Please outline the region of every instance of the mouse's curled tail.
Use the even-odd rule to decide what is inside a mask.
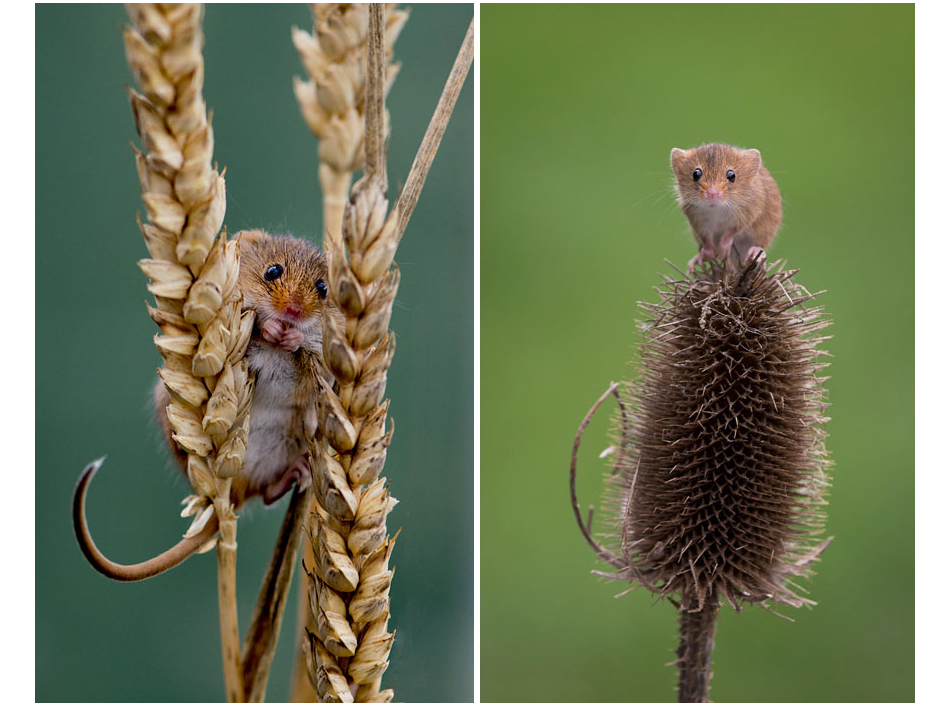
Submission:
[[[104,457],[89,464],[82,473],[73,497],[73,520],[76,536],[81,549],[86,558],[95,569],[107,577],[120,581],[137,581],[154,576],[178,565],[206,544],[218,532],[218,520],[215,513],[209,520],[204,528],[196,535],[183,539],[166,551],[144,562],[126,565],[111,561],[98,549],[89,531],[85,514],[85,501],[88,487],[94,475],[104,461]]]

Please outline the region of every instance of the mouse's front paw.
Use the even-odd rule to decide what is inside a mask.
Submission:
[[[715,248],[708,246],[701,248],[697,254],[688,262],[688,271],[690,275],[696,266],[710,261],[716,258]]]
[[[283,336],[283,324],[277,319],[271,318],[262,323],[260,327],[263,339],[270,343],[276,344],[279,343]]]
[[[279,347],[289,352],[294,352],[301,346],[305,339],[304,334],[298,329],[293,327],[285,330],[282,334],[279,343]]]
[[[761,266],[765,266],[766,262],[766,253],[764,249],[758,246],[752,246],[747,252],[744,262],[746,266],[755,260],[756,258]]]

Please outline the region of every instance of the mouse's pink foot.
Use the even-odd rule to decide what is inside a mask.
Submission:
[[[266,505],[274,503],[289,491],[297,483],[300,491],[306,490],[311,483],[311,472],[307,456],[301,456],[280,476],[266,486],[263,491],[263,500]]]
[[[274,344],[279,343],[283,336],[283,326],[282,322],[274,318],[270,318],[260,325],[260,329],[264,340]]]
[[[715,259],[717,257],[713,247],[709,246],[704,246],[699,251],[688,263],[688,271],[690,275],[693,272],[695,267]]]
[[[732,228],[724,232],[721,237],[718,244],[718,253],[719,259],[727,259],[730,253],[736,231]]]
[[[752,246],[747,252],[746,256],[744,261],[745,265],[750,264],[756,257],[760,266],[765,266],[766,262],[766,253],[764,249],[758,246]]]
[[[292,327],[285,330],[282,335],[279,344],[281,348],[287,351],[292,352],[296,351],[301,346],[305,339],[303,333],[297,328]]]

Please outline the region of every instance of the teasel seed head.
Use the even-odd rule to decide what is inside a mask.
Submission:
[[[658,595],[676,597],[682,611],[699,611],[723,598],[737,609],[743,604],[772,600],[796,607],[814,602],[793,590],[793,578],[810,574],[810,566],[828,542],[816,539],[823,529],[828,460],[824,445],[825,395],[820,331],[829,323],[821,306],[805,307],[812,295],[792,280],[796,271],[768,270],[756,262],[734,272],[715,262],[689,278],[662,283],[656,304],[647,305],[637,380],[623,389],[629,402],[616,416],[620,452],[614,455],[616,535],[620,543],[612,552],[617,577],[641,583]]]

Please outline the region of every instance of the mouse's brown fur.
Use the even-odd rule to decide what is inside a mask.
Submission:
[[[257,495],[270,504],[289,491],[296,482],[304,486],[311,480],[307,459],[307,442],[317,427],[316,405],[320,389],[319,376],[330,383],[332,378],[322,364],[323,317],[341,315],[326,291],[327,267],[323,253],[309,241],[252,230],[240,233],[240,262],[239,287],[244,297],[243,308],[255,311],[256,321],[245,357],[255,380],[244,469],[231,480],[231,502],[237,508]],[[97,570],[116,580],[131,581],[151,577],[183,561],[212,538],[218,529],[214,516],[197,536],[185,539],[166,552],[141,564],[123,565],[110,561],[96,548],[85,519],[84,505],[87,488],[98,466],[94,464],[82,475],[74,497],[73,514],[75,529],[82,551]],[[154,390],[155,413],[168,446],[186,476],[187,454],[176,444],[166,410],[172,399],[160,379]]]
[[[672,149],[671,164],[676,177],[679,206],[688,219],[700,251],[689,264],[690,271],[697,265],[712,259],[731,259],[733,264],[741,264],[769,247],[782,221],[782,200],[776,182],[762,163],[760,152],[755,149],[741,149],[727,144],[713,143],[686,150]]]

